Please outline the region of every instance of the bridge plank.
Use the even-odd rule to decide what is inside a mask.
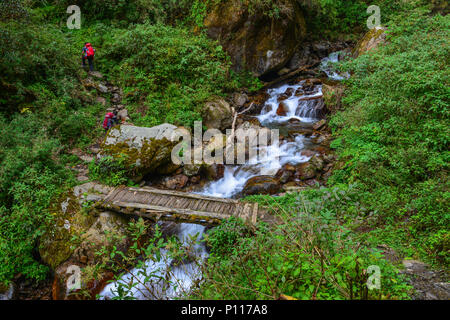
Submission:
[[[143,192],[147,192],[157,194],[173,196],[177,196],[187,198],[197,199],[208,200],[230,203],[239,203],[239,200],[231,199],[215,198],[217,197],[206,196],[198,194],[188,193],[178,191],[168,190],[162,190],[149,187],[144,187],[146,188],[141,188],[137,189],[133,188],[128,188],[134,190],[132,191],[138,190]]]
[[[259,220],[270,223],[274,223],[279,220],[265,209],[258,206],[258,203],[246,203],[233,199],[225,199],[213,197],[168,190],[161,190],[147,187],[141,188],[131,188],[122,186],[111,191],[100,204],[104,208],[128,214],[132,214],[139,215],[157,220],[161,218],[166,220],[183,221],[202,223],[206,221],[217,223],[232,216],[240,217],[245,221],[254,224]]]
[[[159,212],[159,214],[164,213],[172,213],[189,216],[193,215],[199,218],[196,219],[209,219],[213,218],[218,219],[223,219],[223,216],[215,213],[194,211],[188,209],[174,208],[168,208],[160,206],[150,205],[137,203],[119,202],[114,202],[114,205],[120,207],[132,207],[138,209],[146,209],[149,216],[156,216]]]

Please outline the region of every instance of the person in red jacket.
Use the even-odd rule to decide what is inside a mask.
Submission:
[[[112,112],[114,113],[109,112],[106,114],[103,123],[103,127],[105,130],[105,135],[108,131],[108,130],[117,124],[118,124],[117,113],[117,111]]]
[[[94,68],[93,63],[95,54],[95,50],[90,43],[87,42],[83,48],[82,51],[82,64],[84,68],[86,65],[86,60],[88,60],[89,66],[90,71],[94,71]]]

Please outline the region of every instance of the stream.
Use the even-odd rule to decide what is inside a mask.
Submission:
[[[256,118],[260,121],[261,125],[273,129],[279,129],[283,136],[287,134],[294,137],[266,147],[262,156],[249,160],[244,165],[226,165],[223,178],[208,184],[198,193],[204,195],[225,198],[230,198],[240,193],[250,178],[262,175],[275,175],[280,168],[287,164],[295,165],[309,161],[311,157],[302,155],[302,151],[313,145],[312,140],[313,136],[307,137],[300,132],[305,129],[310,129],[319,119],[316,107],[323,102],[322,95],[322,85],[308,83],[304,80],[296,84],[283,84],[276,88],[268,89],[269,98],[261,112]],[[177,236],[184,246],[192,245],[192,251],[197,259],[189,259],[178,265],[172,265],[172,260],[165,249],[161,249],[161,258],[158,262],[146,261],[144,268],[136,269],[125,275],[119,281],[123,283],[133,283],[134,285],[129,294],[138,300],[157,299],[175,299],[189,293],[194,283],[201,280],[200,263],[208,258],[208,253],[202,240],[206,228],[201,225],[183,223],[178,225]],[[339,75],[330,67],[329,62],[338,62],[339,53],[333,53],[328,57],[323,59],[320,68],[330,79],[341,80],[348,75]],[[101,299],[111,299],[115,296],[119,286],[117,281],[107,285],[100,294]],[[281,99],[284,104],[284,111],[281,116],[277,112]],[[170,272],[166,272],[169,266]]]

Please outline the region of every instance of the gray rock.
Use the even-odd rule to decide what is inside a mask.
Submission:
[[[179,166],[172,163],[172,149],[179,143],[173,138],[177,137],[176,132],[177,127],[168,123],[150,128],[127,125],[123,125],[112,128],[109,132],[102,146],[103,150],[101,156],[125,157],[124,165],[136,177],[142,177],[149,173],[169,174],[175,171]]]
[[[217,99],[217,100],[206,103],[202,111],[204,124],[208,129],[215,129],[224,130],[228,128],[231,128],[233,119],[232,111],[230,106],[225,100],[221,99]]]
[[[106,93],[108,92],[108,88],[104,85],[103,84],[99,84],[97,87],[98,91],[102,93]]]
[[[120,119],[125,120],[129,119],[128,118],[128,110],[126,109],[121,109],[118,113],[117,117]]]
[[[98,79],[102,79],[103,78],[103,74],[97,71],[92,71],[88,73],[90,74],[89,75],[93,77]]]
[[[153,139],[157,140],[161,140],[165,138],[171,140],[175,130],[178,128],[173,125],[165,123],[158,126],[153,127],[149,128],[145,127],[140,127],[128,125],[123,125],[119,127],[115,127],[110,130],[106,139],[104,145],[113,145],[121,143],[125,143],[131,148],[136,148],[140,149],[146,141]]]
[[[249,99],[247,95],[242,93],[235,93],[233,96],[233,101],[236,107],[242,107],[248,100]]]

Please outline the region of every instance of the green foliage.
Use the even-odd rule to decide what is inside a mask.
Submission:
[[[78,56],[72,48],[64,33],[53,25],[42,24],[35,15],[22,21],[15,20],[1,20],[0,25],[0,120],[2,137],[0,144],[0,282],[6,282],[19,273],[29,278],[40,280],[46,276],[47,267],[40,264],[36,248],[40,237],[47,226],[53,224],[48,209],[61,193],[75,184],[73,174],[62,164],[73,162],[66,154],[60,158],[65,148],[90,141],[99,134],[96,118],[100,110],[98,106],[82,105],[86,93],[82,91],[78,78],[81,73],[75,68],[78,64]]]
[[[208,244],[212,249],[214,253],[219,256],[223,256],[232,252],[236,253],[238,242],[239,244],[240,239],[248,235],[249,231],[245,225],[242,220],[237,219],[233,217],[226,222],[211,230],[211,232],[207,235],[206,240]]]
[[[50,216],[47,209],[53,200],[66,185],[74,182],[64,167],[55,160],[60,149],[59,141],[50,137],[36,116],[31,114],[25,116],[17,115],[10,122],[0,115],[0,129],[2,138],[0,142],[0,276],[0,282],[8,282],[18,271],[28,278],[43,279],[46,274],[47,268],[39,264],[35,259],[34,249],[45,224],[50,222]]]
[[[113,186],[117,186],[129,183],[128,182],[128,170],[126,166],[126,159],[119,157],[116,158],[109,156],[101,158],[100,160],[93,159],[89,166],[89,174],[91,179],[99,181],[107,185]]]
[[[107,39],[103,45],[104,54],[101,62],[113,78],[117,79],[124,90],[128,103],[133,104],[131,108],[134,112],[132,118],[137,118],[137,125],[155,125],[166,121],[178,124],[190,125],[196,120],[200,120],[200,109],[204,101],[213,95],[219,95],[227,85],[229,78],[228,74],[229,62],[221,46],[203,36],[194,36],[186,30],[162,25],[142,24],[128,30],[115,30],[114,37]]]
[[[76,86],[76,71],[69,45],[61,31],[53,26],[36,25],[29,23],[25,24],[18,22],[13,21],[5,23],[0,21],[0,107],[3,112],[14,112],[28,110],[48,103],[47,99],[58,96],[60,100],[69,102]],[[37,106],[33,103],[38,100]]]
[[[450,130],[448,126],[449,114],[448,103],[450,94],[449,87],[448,59],[449,45],[449,17],[438,15],[431,17],[419,9],[400,15],[389,24],[388,44],[345,64],[344,68],[353,74],[347,82],[346,96],[343,101],[346,109],[333,117],[331,122],[337,138],[332,145],[338,152],[342,166],[331,178],[330,183],[358,182],[361,191],[360,198],[368,208],[379,211],[380,223],[403,223],[407,220],[413,240],[412,244],[435,261],[448,262],[448,238],[450,221],[448,211],[448,186],[449,142]]]
[[[282,222],[277,226],[267,226],[260,224],[253,233],[248,232],[236,234],[242,227],[236,228],[236,220],[226,222],[208,235],[207,242],[211,247],[211,255],[204,269],[205,281],[194,296],[203,299],[277,299],[283,294],[299,299],[406,299],[410,290],[396,268],[386,261],[378,250],[359,244],[350,230],[338,224],[337,210],[333,210],[325,202],[332,202],[338,206],[342,197],[341,190],[321,190],[311,193],[293,194],[278,198],[257,196],[251,198],[271,207]],[[369,276],[367,272],[368,266],[379,266],[381,273],[381,288],[369,290],[366,285]],[[232,250],[224,251],[223,244],[233,242]]]

